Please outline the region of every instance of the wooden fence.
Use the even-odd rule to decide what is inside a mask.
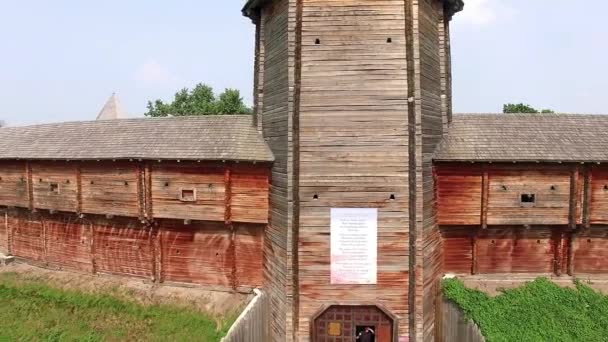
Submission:
[[[442,305],[441,316],[441,332],[439,332],[439,341],[450,342],[455,341],[478,342],[485,342],[485,339],[477,325],[472,321],[466,318],[465,315],[459,307],[454,303],[444,298],[441,304]]]
[[[221,341],[224,342],[257,342],[268,341],[268,332],[267,325],[269,317],[268,300],[268,296],[260,290],[254,289],[255,296],[237,319],[226,335]]]

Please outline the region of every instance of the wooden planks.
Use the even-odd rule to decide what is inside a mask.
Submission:
[[[236,272],[235,277],[237,281],[236,286],[255,287],[262,287],[264,282],[264,273],[259,271],[263,269],[264,250],[263,252],[264,242],[264,237],[265,225],[239,224],[235,225],[235,256],[234,260]]]
[[[206,168],[193,166],[167,165],[158,165],[154,164],[151,171],[151,187],[152,213],[154,217],[161,218],[189,219],[198,220],[224,221],[225,206],[224,197],[225,188],[223,168]],[[183,191],[191,191],[193,195],[191,200],[184,201],[181,197]]]
[[[231,236],[231,231],[226,229],[223,222],[198,224],[189,226],[185,226],[175,221],[168,221],[164,220],[160,228],[161,232],[162,262],[161,278],[163,281],[178,282],[232,287],[232,266],[234,262],[233,256],[230,250]]]
[[[479,232],[477,239],[476,262],[479,274],[506,273],[554,273],[554,268],[555,246],[552,239],[552,231],[548,228],[536,228],[528,230],[522,228],[513,227],[509,228],[490,228]]]
[[[78,208],[77,197],[77,175],[75,165],[71,163],[51,163],[37,162],[31,164],[33,195],[33,205],[35,208],[44,209],[55,211],[61,211],[76,212]]]
[[[114,163],[109,162],[105,163],[86,164],[81,167],[82,207],[82,212],[91,214],[140,217],[138,203],[138,187],[139,177],[136,164],[132,163]]]
[[[44,227],[42,222],[36,214],[23,213],[19,215],[18,211],[17,214],[10,213],[8,220],[8,226],[11,231],[12,243],[11,249],[14,256],[25,259],[35,263],[46,263],[45,245],[44,238]]]
[[[26,176],[25,162],[3,162],[0,168],[0,205],[19,207],[28,207],[28,192]]]
[[[9,243],[8,222],[8,214],[7,209],[0,209],[0,253],[2,254],[9,255]]]
[[[310,319],[323,303],[351,301],[380,303],[406,323],[408,308],[409,234],[408,217],[408,141],[406,49],[405,30],[406,26],[403,1],[384,0],[371,2],[358,0],[340,1],[303,0],[302,5],[301,61],[298,128],[298,173],[299,227],[297,259],[299,311],[298,334],[304,341],[309,335]],[[330,285],[329,213],[331,207],[366,207],[379,208],[378,236],[378,285],[362,286]],[[408,335],[408,324],[399,324],[399,335]]]
[[[438,223],[441,225],[481,225],[480,215],[482,208],[482,181],[483,181],[481,165],[454,166],[448,165],[436,166],[437,180],[437,191]]]
[[[443,249],[443,269],[445,273],[464,274],[471,274],[473,266],[473,248],[474,244],[473,240],[476,230],[472,230],[468,227],[456,228],[442,229]]]
[[[248,168],[242,167],[240,168],[233,168],[231,175],[231,199],[230,203],[231,215],[231,220],[236,222],[268,223],[269,202],[268,199],[269,177],[269,170],[262,168]]]
[[[608,228],[604,227],[592,227],[591,229],[580,233],[577,233],[573,241],[573,270],[576,275],[581,274],[601,274],[608,273]]]
[[[152,279],[152,268],[153,254],[150,229],[145,227],[141,226],[137,220],[124,218],[116,219],[110,220],[100,220],[94,223],[94,240],[95,246],[93,255],[95,262],[95,268],[97,272],[112,274],[124,275]]]
[[[54,215],[44,217],[42,222],[44,226],[45,230],[46,262],[52,266],[64,268],[69,268],[91,273],[92,271],[92,261],[90,253],[90,247],[92,239],[89,233],[89,226],[85,224],[76,217],[72,215]]]

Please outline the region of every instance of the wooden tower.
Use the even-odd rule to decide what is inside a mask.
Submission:
[[[441,269],[441,238],[437,227],[431,156],[451,119],[451,82],[449,24],[452,15],[463,8],[463,0],[250,0],[243,11],[256,25],[255,102],[256,122],[276,157],[272,172],[270,222],[265,241],[265,288],[270,296],[271,316],[269,327],[274,341],[349,340],[365,325],[375,327],[379,341],[429,341],[435,338],[435,308]],[[346,208],[360,208],[353,215],[368,215],[364,224],[351,236],[336,236],[351,214]],[[340,260],[337,251],[354,247],[360,249],[363,258],[353,257],[354,272],[348,271],[349,260]],[[358,240],[366,242],[357,247]]]

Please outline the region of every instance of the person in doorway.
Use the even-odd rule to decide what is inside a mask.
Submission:
[[[362,332],[360,332],[356,339],[357,341],[358,342],[375,342],[375,334],[374,330],[370,327],[366,327]]]

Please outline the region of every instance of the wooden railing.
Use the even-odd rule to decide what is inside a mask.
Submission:
[[[442,305],[440,316],[441,321],[440,325],[441,329],[438,341],[443,341],[448,342],[455,341],[478,342],[485,342],[485,339],[477,325],[471,320],[467,318],[464,313],[456,304],[444,298]]]
[[[255,296],[237,319],[221,342],[259,342],[268,341],[268,331],[267,326],[269,314],[267,295],[260,290],[254,289]]]

